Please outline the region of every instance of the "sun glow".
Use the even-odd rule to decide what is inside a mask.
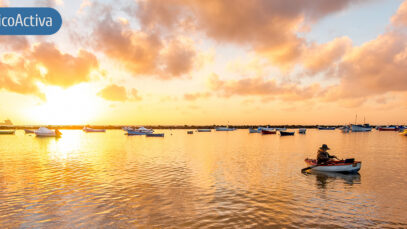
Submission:
[[[35,118],[40,124],[55,125],[72,125],[76,124],[80,125],[87,124],[93,119],[95,118],[98,111],[98,102],[94,92],[87,87],[87,85],[82,84],[80,85],[74,86],[67,89],[63,89],[59,87],[49,86],[42,86],[41,91],[46,95],[46,101],[40,104],[34,108],[33,114]]]

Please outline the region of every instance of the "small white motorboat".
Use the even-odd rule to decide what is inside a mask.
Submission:
[[[0,135],[6,135],[15,134],[15,130],[0,130]]]
[[[83,129],[83,131],[88,133],[91,132],[106,132],[106,130],[104,129],[95,129],[85,126]]]
[[[146,127],[141,127],[137,129],[126,129],[127,133],[127,135],[142,135],[151,134],[155,131],[154,130],[145,128]]]
[[[62,133],[58,131],[60,130],[55,129],[57,130],[52,130],[45,127],[40,127],[39,129],[34,131],[34,132],[37,137],[59,137],[63,134]]]
[[[232,131],[236,130],[236,128],[224,127],[216,127],[215,130],[218,131]]]
[[[302,170],[304,171],[310,168],[312,171],[331,172],[350,173],[354,173],[358,172],[361,168],[361,161],[354,161],[354,159],[350,159],[335,161],[329,161],[327,164],[317,165],[317,160],[313,159],[308,159],[308,158],[304,160],[309,167],[308,167]]]

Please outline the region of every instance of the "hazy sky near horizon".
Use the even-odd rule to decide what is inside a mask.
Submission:
[[[228,124],[343,124],[355,122],[355,114],[373,124],[406,124],[407,100],[407,0],[345,0],[339,1],[233,0],[148,0],[120,1],[64,0],[10,1],[0,0],[0,6],[53,6],[62,14],[63,24],[58,34],[50,36],[0,36],[0,120],[9,118],[16,124]]]

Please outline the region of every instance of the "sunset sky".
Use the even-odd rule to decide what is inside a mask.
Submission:
[[[354,123],[356,113],[361,123],[366,116],[366,122],[373,124],[407,124],[407,0],[345,0],[337,1],[315,0],[311,1],[297,0],[204,0],[96,1],[88,0],[8,1],[0,0],[0,6],[53,6],[62,14],[63,24],[59,32],[50,36],[0,36],[0,122],[8,117],[16,124],[107,124],[136,125],[161,124],[165,125],[224,124],[342,124]]]

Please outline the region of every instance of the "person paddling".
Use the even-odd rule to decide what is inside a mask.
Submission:
[[[326,164],[328,162],[333,158],[335,158],[339,160],[335,155],[331,155],[326,151],[330,149],[326,144],[323,144],[319,149],[317,155],[317,163],[318,165],[322,164]]]

